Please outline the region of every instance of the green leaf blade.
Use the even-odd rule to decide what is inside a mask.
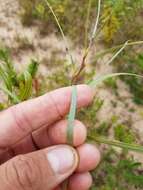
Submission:
[[[22,84],[22,87],[20,91],[20,100],[22,101],[28,99],[30,97],[32,88],[32,77],[30,73],[26,71],[24,73],[24,87]]]
[[[121,149],[126,149],[131,151],[140,152],[138,153],[143,153],[143,146],[136,144],[134,144],[126,143],[114,140],[110,140],[104,137],[97,137],[89,136],[89,140],[90,139],[102,144],[105,144],[113,146],[123,148]]]
[[[14,104],[20,103],[21,102],[19,98],[18,98],[14,92],[13,93],[6,88],[2,87],[0,87],[1,90],[11,98]]]
[[[67,133],[67,140],[68,144],[73,145],[73,136],[74,124],[76,112],[77,102],[77,87],[75,86],[73,86],[72,91],[72,95],[71,102],[70,111],[68,116],[68,120]]]
[[[102,75],[98,77],[97,77],[88,83],[88,85],[92,88],[96,87],[98,85],[108,79],[113,77],[122,76],[132,76],[140,78],[143,78],[143,76],[137,74],[129,73],[114,73],[110,74]]]

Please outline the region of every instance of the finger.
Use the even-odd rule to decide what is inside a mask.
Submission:
[[[53,126],[46,127],[36,131],[32,134],[33,138],[33,139],[35,143],[39,148],[43,148],[51,145],[62,144],[66,144],[67,142],[67,129],[68,121],[66,120],[62,120],[58,122],[52,125]],[[86,139],[87,135],[87,130],[84,124],[77,120],[75,120],[73,134],[73,144],[75,147],[80,145],[84,143]]]
[[[30,135],[25,137],[25,138],[13,145],[8,149],[0,152],[0,163],[4,163],[6,161],[19,154],[25,154],[36,150],[39,149],[45,148],[49,146],[60,144],[66,144],[67,142],[67,120],[62,120],[58,122],[47,128],[47,127],[42,128],[34,132],[32,136]],[[74,130],[73,135],[73,143],[75,147],[80,145],[84,143],[86,139],[87,133],[86,127],[79,121],[77,120],[75,120]]]
[[[14,158],[8,162],[7,162],[0,167],[0,177],[1,175],[0,181],[1,187],[0,185],[0,190],[5,190],[9,189],[14,190],[21,190],[26,189],[24,190],[32,189],[39,190],[39,189],[43,190],[47,189],[48,190],[54,189],[55,188],[68,177],[71,175],[77,166],[78,162],[78,157],[76,152],[72,147],[65,145],[58,145],[60,146],[56,146],[43,150],[39,151],[25,155],[22,155]]]
[[[79,172],[85,172],[90,171],[96,168],[100,161],[100,153],[98,149],[96,148],[97,147],[91,144],[84,144],[80,146],[77,149],[79,155],[79,159],[80,158],[78,167],[76,171]]]
[[[89,190],[92,185],[92,177],[90,173],[88,172],[84,172],[86,173],[77,173],[72,175],[69,179],[69,181],[68,190],[77,190],[75,189],[80,190]]]
[[[5,149],[0,149],[0,164],[1,164],[7,161],[15,156],[19,154],[24,154],[35,151],[37,150],[35,145],[31,137],[31,135],[29,135],[27,136],[19,142],[10,147],[9,147]]]
[[[0,142],[1,148],[3,148],[13,144],[23,138],[30,133],[41,127],[47,125],[45,126],[51,125],[51,124],[65,116],[69,111],[69,109],[71,101],[71,97],[72,87],[65,87],[67,88],[62,88],[35,99],[27,101],[12,107],[5,111],[0,114],[0,123],[2,127],[0,127]],[[78,97],[78,108],[85,106],[86,106],[91,102],[93,97],[92,90],[86,85],[79,85],[78,87],[77,85]]]
[[[61,187],[59,186],[53,189],[51,190],[61,190]]]

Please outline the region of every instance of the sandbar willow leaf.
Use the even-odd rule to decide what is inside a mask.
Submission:
[[[73,145],[73,136],[74,124],[76,112],[77,104],[77,88],[78,87],[74,86],[72,88],[72,95],[71,100],[70,111],[68,116],[68,120],[67,133],[67,140],[68,144]]]

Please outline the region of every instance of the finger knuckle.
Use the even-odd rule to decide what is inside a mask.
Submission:
[[[22,189],[26,190],[30,188],[31,189],[37,189],[39,184],[40,176],[40,170],[38,166],[38,164],[36,164],[34,159],[26,156],[25,155],[21,155],[14,158],[11,163],[12,163],[10,167],[11,167],[11,171],[12,170],[17,182],[21,189]]]

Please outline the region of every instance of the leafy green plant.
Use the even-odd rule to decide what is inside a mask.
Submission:
[[[98,189],[105,190],[111,190],[115,189],[120,190],[133,189],[137,189],[141,190],[143,187],[143,182],[142,167],[141,163],[136,162],[134,159],[128,157],[127,154],[128,153],[117,153],[114,149],[110,149],[104,153],[103,160],[102,162],[97,169],[95,173],[93,170],[93,178],[95,182],[95,183],[92,188],[92,190],[100,190]]]
[[[0,60],[1,64],[0,67],[0,76],[3,83],[3,86],[0,87],[8,96],[8,100],[6,106],[9,106],[9,102],[11,104],[19,103],[21,101],[29,99],[32,95],[32,93],[34,93],[32,89],[33,85],[33,80],[34,82],[36,74],[38,67],[38,62],[34,60],[31,60],[26,70],[23,72],[19,74],[16,71],[13,64],[12,59],[11,59],[9,50],[5,48],[1,48],[3,49],[0,49]]]
[[[105,84],[106,86],[111,88],[115,90],[117,89],[116,79],[114,78],[109,78],[109,79],[105,81]]]
[[[143,32],[142,28],[141,15],[141,10],[143,6],[143,1],[141,0],[134,1],[130,0],[107,0],[102,2],[102,10],[101,23],[99,28],[98,33],[102,33],[102,38],[105,42],[110,43],[121,43],[127,39],[138,40],[140,36]],[[68,33],[71,38],[81,43],[84,42],[87,46],[88,32],[84,35],[83,31],[85,30],[88,31],[90,22],[91,24],[94,20],[95,8],[97,5],[97,0],[92,0],[88,1],[84,0],[75,1],[69,0],[58,0],[54,1],[52,0],[48,0],[58,18],[61,25],[64,31]],[[22,22],[27,25],[31,25],[33,21],[38,21],[42,22],[43,26],[44,27],[40,26],[41,33],[45,33],[57,30],[57,25],[52,24],[53,18],[46,6],[44,0],[18,0],[21,8],[20,15]],[[45,31],[45,26],[49,29]],[[88,11],[86,10],[88,6]]]
[[[123,142],[130,143],[134,143],[135,141],[135,136],[131,130],[132,129],[129,129],[126,125],[120,124],[118,126],[117,124],[114,128],[115,138],[116,139]]]
[[[77,97],[76,86],[81,76],[82,79],[79,81],[83,81],[89,85],[93,89],[103,82],[108,80],[113,77],[122,76],[128,76],[138,78],[142,78],[142,75],[133,74],[130,72],[119,73],[115,73],[104,75],[99,76],[95,78],[92,76],[89,81],[85,81],[83,76],[87,63],[86,61],[90,51],[98,34],[98,26],[103,27],[104,29],[106,21],[105,16],[101,19],[101,26],[99,23],[100,19],[101,5],[101,0],[98,0],[97,15],[96,21],[93,25],[93,30],[89,39],[88,39],[87,35],[88,31],[88,22],[90,19],[90,11],[92,6],[92,1],[87,2],[88,8],[86,20],[85,33],[86,38],[85,41],[85,50],[82,57],[81,63],[79,66],[75,63],[68,45],[64,32],[63,28],[57,15],[57,11],[54,11],[53,7],[58,5],[56,3],[62,5],[65,1],[61,2],[60,0],[56,2],[46,0],[42,3],[35,0],[32,3],[32,11],[28,11],[36,18],[38,17],[41,19],[48,19],[47,9],[51,14],[62,36],[65,46],[65,50],[68,54],[71,61],[63,67],[67,70],[65,71],[71,70],[68,77],[65,73],[61,78],[61,72],[50,79],[54,80],[54,83],[51,84],[51,88],[60,87],[58,86],[59,82],[62,86],[64,80],[64,85],[73,84],[71,100],[71,104],[68,119],[67,136],[67,140],[70,145],[74,144],[73,143],[73,136],[74,120],[76,116]],[[1,57],[2,62],[2,66],[0,70],[4,85],[2,88],[4,92],[8,94],[9,100],[12,104],[14,104],[32,97],[32,90],[33,84],[37,70],[38,62],[32,60],[28,68],[24,72],[19,75],[15,71],[14,67],[11,67],[12,63],[8,64],[10,60],[7,51],[2,50]],[[110,127],[104,123],[102,126],[101,131],[99,129],[92,133],[88,135],[88,140],[96,142],[100,144],[104,144],[109,145],[115,147],[119,147],[126,150],[136,151],[142,153],[143,153],[143,147],[139,145],[134,142],[134,138],[130,132],[126,127],[121,126],[117,126],[114,131],[116,140],[108,139],[106,136]],[[106,179],[109,183],[107,182],[104,186],[104,180],[102,189],[114,189],[117,185],[121,189],[115,178],[119,179],[121,177],[117,175],[118,172],[123,170],[124,167],[127,167],[124,177],[128,182],[140,187],[142,184],[142,177],[133,172],[137,164],[132,161],[128,166],[126,158],[124,161],[117,164],[117,166],[111,165],[106,164],[108,170],[105,170],[105,173],[110,172]],[[115,53],[107,63],[108,64],[112,63],[123,50],[128,46],[136,44],[142,44],[142,41],[138,42],[128,42],[128,41],[122,45],[108,49],[103,52],[97,54],[96,58],[102,57],[104,55],[109,52]],[[96,100],[94,103],[94,110],[88,113],[83,111],[79,114],[79,116],[85,113],[90,119],[91,123],[96,122],[96,118],[95,115],[102,105],[104,103],[100,100]],[[115,23],[114,15],[109,19],[113,19],[118,31],[119,24]],[[121,137],[123,134],[129,132],[128,136]],[[115,34],[115,31],[112,31],[109,41],[111,40],[111,36]],[[115,1],[108,1],[108,3],[112,3]],[[68,7],[70,3],[65,5]],[[66,76],[68,80],[66,82]],[[108,17],[107,19],[109,24]],[[119,50],[116,52],[114,51]]]
[[[124,54],[123,56],[118,58],[117,67],[118,70],[122,70],[124,72],[134,72],[138,73],[142,75],[143,71],[143,58],[142,53],[140,53],[134,54],[130,52],[129,51],[128,56]],[[143,91],[142,84],[143,80],[138,78],[134,78],[134,76],[131,80],[127,79],[129,78],[123,77],[122,78],[129,86],[131,92],[133,96],[133,101],[137,104],[142,105],[143,103]],[[125,64],[120,64],[122,62]]]
[[[142,24],[140,21],[141,16],[140,15],[143,5],[143,1],[141,0],[133,1],[129,0],[122,0],[118,1],[112,0],[107,0],[104,4],[103,12],[102,16],[103,34],[104,38],[106,42],[112,42],[119,43],[125,40],[126,38],[131,39],[137,40],[140,36],[140,35],[143,31],[142,30]]]

